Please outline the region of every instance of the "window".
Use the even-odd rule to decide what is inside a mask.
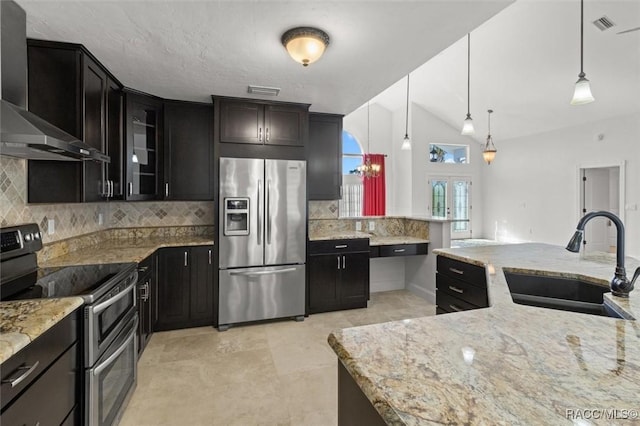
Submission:
[[[447,219],[451,220],[451,239],[471,238],[471,191],[472,183],[470,177],[432,177],[429,181],[430,195],[430,206],[431,216],[435,219]]]
[[[469,163],[469,145],[438,144],[429,144],[429,161],[433,163],[467,164]]]
[[[343,178],[342,195],[339,205],[339,211],[340,217],[357,217],[362,216],[363,210],[363,199],[364,191],[362,178],[355,173],[356,168],[363,163],[363,151],[359,142],[351,133],[343,130],[342,139],[343,154],[342,161]]]

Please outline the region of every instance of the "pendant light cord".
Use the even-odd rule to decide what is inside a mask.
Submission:
[[[409,79],[410,75],[408,73],[407,78],[407,86],[406,105],[406,114],[405,133],[405,139],[408,135],[408,118],[409,98]]]
[[[467,114],[469,117],[470,113],[470,33],[468,33],[468,110]]]
[[[580,77],[584,77],[583,66],[583,47],[584,29],[583,31],[584,23],[584,0],[581,0],[581,12],[580,33]]]
[[[490,119],[491,113],[494,111],[492,110],[488,110],[488,137],[492,136],[491,135],[490,124]]]

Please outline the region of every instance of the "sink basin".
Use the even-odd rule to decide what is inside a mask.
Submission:
[[[577,279],[544,276],[509,272],[505,271],[504,274],[514,303],[524,305],[597,315],[625,319],[623,315],[604,303],[603,294],[610,292],[610,288]]]

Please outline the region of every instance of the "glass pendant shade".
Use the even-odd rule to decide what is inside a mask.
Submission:
[[[482,154],[485,162],[490,165],[491,163],[495,158],[497,151],[494,146],[494,148],[492,149],[485,149]]]
[[[139,160],[137,154],[134,152],[132,156],[131,162],[132,161],[134,163],[139,163]]]
[[[482,153],[484,161],[489,165],[495,158],[497,151],[493,142],[491,134],[491,128],[490,117],[494,110],[488,109],[488,129],[489,129],[484,149]]]
[[[584,74],[581,74],[578,80],[575,84],[574,94],[572,99],[570,103],[572,105],[581,105],[590,103],[595,100],[591,92],[589,80],[585,78]]]
[[[471,118],[470,114],[466,114],[468,115],[464,121],[462,130],[461,134],[464,135],[474,135],[475,131],[472,118]]]
[[[281,41],[292,59],[306,67],[310,64],[316,62],[323,54],[329,43],[329,36],[323,31],[315,28],[307,27],[300,27],[289,30],[283,34]]]
[[[409,151],[412,149],[410,137],[406,133],[401,146],[401,150]]]

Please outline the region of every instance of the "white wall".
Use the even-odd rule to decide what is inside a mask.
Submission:
[[[626,230],[626,244],[627,255],[640,258],[640,212],[637,207],[640,202],[640,113],[510,140],[500,140],[497,130],[494,139],[498,152],[495,162],[484,169],[483,193],[484,205],[484,237],[511,241],[533,241],[564,245],[572,235],[579,217],[578,167],[592,167],[626,163],[626,209],[623,213]],[[598,135],[605,135],[600,142]]]

